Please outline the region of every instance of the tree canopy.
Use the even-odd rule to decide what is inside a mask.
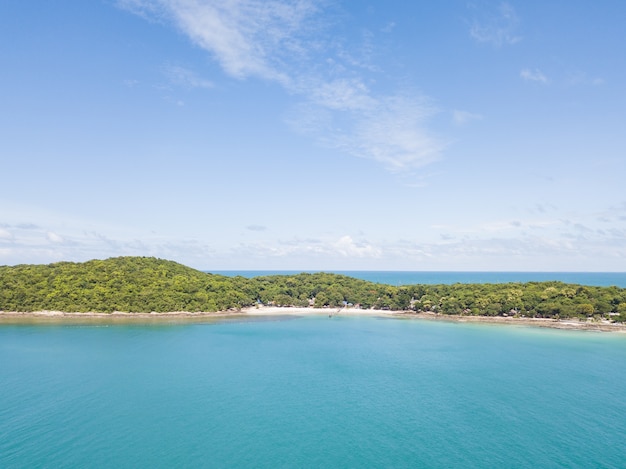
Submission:
[[[602,316],[626,323],[626,288],[602,287],[568,284],[556,281],[519,283],[391,286],[330,273],[305,273],[294,275],[277,275],[251,278],[222,276],[196,270],[171,261],[145,257],[118,257],[105,260],[94,260],[82,263],[63,262],[44,265],[0,266],[0,310],[25,312],[47,310],[71,312],[170,312],[174,311],[207,312],[236,309],[257,304],[283,306],[344,307],[407,310],[455,315],[516,316],[558,318]]]

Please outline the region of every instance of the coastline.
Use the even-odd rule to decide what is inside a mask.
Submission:
[[[554,329],[620,333],[626,333],[626,324],[612,323],[605,321],[598,322],[592,321],[580,321],[576,319],[561,319],[516,317],[486,316],[447,315],[431,313],[417,313],[410,311],[406,312],[400,312],[395,316],[409,319],[438,321],[462,323],[473,323],[492,324],[510,326],[537,327]]]
[[[57,324],[77,322],[82,323],[130,323],[207,322],[231,319],[316,315],[333,317],[372,316],[412,320],[423,320],[459,323],[476,323],[536,327],[570,330],[622,333],[626,333],[626,324],[618,324],[605,321],[597,322],[568,319],[557,320],[546,318],[535,318],[447,315],[431,313],[418,313],[411,311],[401,311],[343,308],[319,308],[263,306],[215,312],[197,312],[133,313],[123,312],[101,313],[92,312],[76,313],[53,311],[22,312],[0,311],[0,324]]]

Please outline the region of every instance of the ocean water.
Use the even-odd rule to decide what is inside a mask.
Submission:
[[[626,272],[466,272],[390,271],[332,271],[332,272],[374,282],[392,285],[433,284],[478,283],[498,283],[544,281],[559,281],[584,285],[597,286],[615,286],[626,288]],[[228,270],[226,271],[210,271],[213,273],[230,276],[240,275],[248,278],[269,275],[290,275],[300,273],[300,271],[272,271]]]
[[[315,316],[290,319],[267,318],[253,321],[228,320],[206,323],[124,325],[103,323],[0,325],[0,468],[157,467],[255,467],[262,468],[299,467],[564,468],[585,467],[622,468],[626,465],[626,336],[517,327],[361,317],[351,318]]]

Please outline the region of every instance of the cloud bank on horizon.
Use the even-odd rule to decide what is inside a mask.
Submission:
[[[78,260],[123,255],[147,255],[173,259],[202,269],[579,270],[626,270],[626,194],[621,187],[626,170],[626,138],[620,125],[626,105],[625,70],[619,45],[625,34],[618,19],[626,13],[626,6],[612,1],[599,8],[565,2],[454,1],[436,5],[396,1],[362,3],[319,0],[120,0],[100,4],[35,6],[22,4],[0,6],[0,37],[8,71],[0,80],[0,95],[7,111],[0,119],[0,155],[7,178],[0,205],[0,264]]]

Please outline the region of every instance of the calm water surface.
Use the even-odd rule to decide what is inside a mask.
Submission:
[[[626,336],[525,328],[390,319],[325,317],[321,316],[287,320],[155,325],[0,325],[0,467],[448,467],[626,467]]]

